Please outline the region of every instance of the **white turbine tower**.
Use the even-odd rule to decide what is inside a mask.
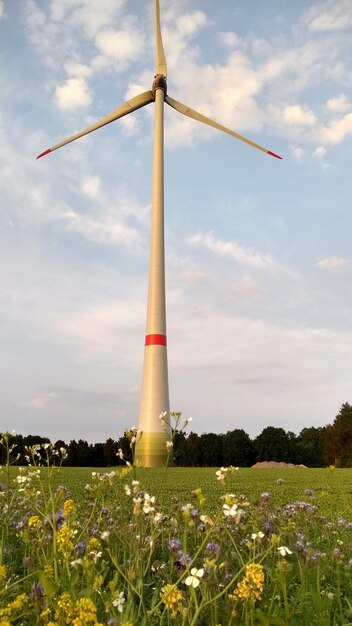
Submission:
[[[166,443],[168,437],[158,417],[163,413],[169,414],[169,400],[166,325],[165,290],[164,227],[164,102],[184,115],[220,130],[280,160],[280,156],[239,134],[210,119],[170,97],[167,93],[167,68],[161,33],[159,0],[155,0],[156,68],[155,78],[151,89],[131,99],[94,124],[64,140],[38,155],[39,158],[117,119],[151,103],[155,103],[154,147],[150,251],[149,281],[145,346],[139,424],[139,429],[144,432],[136,446],[136,458],[147,467],[163,466],[167,457]]]

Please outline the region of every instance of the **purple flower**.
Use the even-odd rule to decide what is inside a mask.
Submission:
[[[37,605],[41,608],[44,608],[45,602],[44,598],[45,594],[43,586],[38,582],[34,582],[31,588],[30,593],[31,600]]]
[[[272,499],[272,494],[271,494],[268,492],[263,492],[260,496],[260,500],[263,502],[270,502]]]
[[[310,560],[315,561],[319,559],[322,555],[321,551],[317,550],[316,549],[310,557]]]
[[[208,542],[205,547],[205,549],[209,551],[211,554],[216,555],[218,554],[220,550],[220,546],[217,544],[212,542]]]
[[[169,540],[169,549],[172,551],[177,552],[182,548],[182,544],[180,540],[175,538]]]
[[[77,556],[80,557],[84,556],[85,552],[86,546],[85,542],[78,542],[75,547],[74,549]]]

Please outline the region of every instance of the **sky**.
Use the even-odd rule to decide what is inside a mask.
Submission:
[[[192,431],[223,433],[241,427],[253,438],[269,425],[298,433],[305,427],[330,424],[344,402],[352,402],[352,210],[351,150],[352,146],[352,6],[351,0],[269,0],[259,3],[255,0],[161,0],[161,24],[168,69],[168,95],[283,156],[282,162],[165,107],[165,217],[168,354],[171,410],[193,418]],[[153,3],[134,0],[0,0],[0,429],[70,441],[73,437],[95,442],[118,437],[138,420],[145,331],[148,271],[154,104],[149,105],[37,161],[36,155],[107,114],[129,98],[151,88],[155,69]]]

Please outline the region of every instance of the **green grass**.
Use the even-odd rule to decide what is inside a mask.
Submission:
[[[241,468],[226,480],[226,491],[239,495],[244,494],[251,502],[255,502],[263,492],[271,492],[275,505],[281,505],[298,500],[307,500],[305,489],[314,490],[315,501],[322,513],[336,519],[339,515],[352,516],[352,469],[335,469],[332,473],[325,469],[269,469]],[[205,507],[210,514],[219,507],[219,499],[223,490],[216,479],[215,472],[217,468],[192,468],[168,468],[164,476],[164,469],[137,469],[137,477],[143,489],[158,497],[160,505],[169,507],[176,497],[180,503],[192,502],[192,491],[200,487],[207,501]],[[84,486],[90,481],[92,472],[110,471],[114,468],[103,469],[85,468],[61,468],[56,475],[56,484],[64,484],[71,490],[74,498],[79,501],[84,495]],[[276,483],[281,477],[285,481],[281,484]]]

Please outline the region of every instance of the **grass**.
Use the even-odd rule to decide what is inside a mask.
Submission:
[[[325,626],[352,624],[352,607],[349,599],[352,586],[352,470],[330,469],[283,469],[171,468],[166,471],[123,466],[108,469],[52,467],[52,461],[61,457],[47,443],[41,451],[36,446],[29,450],[31,466],[22,470],[10,465],[11,436],[7,434],[0,443],[7,449],[9,462],[0,472],[0,626],[185,626],[229,626],[233,625],[299,626],[306,624]]]
[[[238,495],[243,494],[252,502],[256,501],[263,492],[269,491],[272,495],[276,504],[282,505],[292,501],[306,498],[305,489],[312,489],[323,513],[328,514],[335,518],[341,515],[352,515],[352,469],[335,469],[330,471],[326,468],[318,469],[263,469],[242,468],[227,479],[227,490]],[[164,470],[160,469],[137,469],[138,478],[143,486],[149,493],[158,494],[160,505],[167,508],[172,504],[174,497],[181,502],[190,502],[192,491],[200,487],[206,500],[208,512],[214,512],[219,506],[219,490],[215,476],[215,471],[219,468],[177,468],[173,467],[168,469],[163,481]],[[55,481],[66,485],[72,493],[74,498],[80,500],[84,495],[84,486],[90,481],[92,472],[106,472],[117,468],[63,468],[58,471]],[[282,478],[284,483],[279,484]]]

